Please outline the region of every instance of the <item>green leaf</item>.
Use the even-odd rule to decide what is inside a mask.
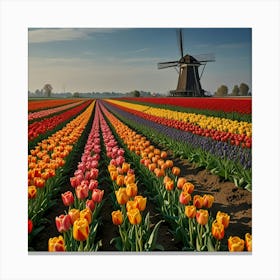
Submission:
[[[162,220],[158,222],[155,226],[153,230],[147,243],[147,247],[145,243],[145,246],[148,251],[154,250],[155,248],[157,237],[159,227],[162,222],[164,222],[164,220]]]

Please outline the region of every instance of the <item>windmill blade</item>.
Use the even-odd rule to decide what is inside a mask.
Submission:
[[[215,60],[215,55],[212,53],[206,53],[208,54],[203,54],[193,55],[194,58],[200,62],[214,62]]]
[[[177,29],[177,37],[179,49],[180,55],[181,57],[179,58],[183,58],[184,54],[183,56],[183,39],[182,30],[181,27],[178,31]]]
[[[170,67],[175,67],[177,66],[179,62],[177,61],[171,61],[169,62],[165,62],[159,63],[157,64],[158,68],[158,69],[162,69]]]

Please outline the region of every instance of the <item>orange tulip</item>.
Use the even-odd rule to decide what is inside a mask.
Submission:
[[[166,190],[170,191],[173,190],[174,186],[174,181],[172,180],[168,181],[167,181],[165,185]]]
[[[203,206],[203,198],[199,195],[194,195],[193,200],[193,205],[197,208],[202,208]]]
[[[73,238],[78,241],[83,241],[87,239],[89,234],[89,225],[87,219],[83,218],[79,218],[74,222],[73,229]]]
[[[185,191],[183,191],[180,193],[179,200],[180,203],[185,205],[189,203],[191,199],[191,195],[187,192]]]
[[[246,250],[251,252],[252,250],[252,235],[250,233],[246,233],[245,236],[245,244]]]
[[[130,168],[130,164],[125,162],[123,162],[122,166],[122,170],[124,173],[128,173],[127,172]]]
[[[161,158],[164,159],[167,157],[167,152],[166,151],[162,151],[160,155]]]
[[[127,212],[127,214],[129,221],[132,225],[137,225],[141,223],[142,219],[142,217],[138,208],[134,208],[136,209],[131,209],[131,210]]]
[[[192,183],[188,182],[184,183],[184,184],[182,188],[182,190],[186,191],[190,194],[192,194],[194,190],[194,185]]]
[[[184,184],[187,182],[186,178],[182,177],[179,177],[177,183],[177,188],[182,189]]]
[[[126,188],[123,187],[119,188],[116,192],[115,190],[116,199],[117,197],[117,202],[121,205],[126,204],[129,199],[129,198],[126,192]]]
[[[209,216],[208,211],[203,209],[201,209],[197,211],[196,214],[196,219],[199,224],[203,225],[207,224]]]
[[[153,172],[154,171],[156,167],[156,163],[151,163],[148,165],[148,169]]]
[[[114,211],[111,213],[112,217],[112,221],[114,225],[121,225],[123,222],[123,216],[121,211],[119,210],[115,211]]]
[[[68,213],[71,219],[71,224],[73,225],[75,221],[79,218],[80,218],[80,210],[78,209],[72,208]]]
[[[110,176],[112,181],[115,181],[116,180],[118,176],[118,172],[116,170],[112,170],[111,172],[110,170]]]
[[[133,197],[137,195],[137,193],[138,189],[136,184],[134,183],[130,183],[132,184],[128,184],[126,187],[126,192],[128,196],[129,197]]]
[[[173,167],[173,161],[171,160],[166,160],[166,163],[169,168]]]
[[[133,209],[137,208],[138,204],[137,205],[137,201],[135,201],[129,200],[128,202],[127,200],[126,206],[126,210],[129,211]]]
[[[124,181],[125,185],[130,184],[135,182],[135,174],[129,174],[129,173],[125,176]]]
[[[34,186],[29,186],[28,189],[28,199],[32,199],[36,197],[37,192],[37,188]]]
[[[217,220],[215,220],[212,224],[212,233],[213,237],[217,239],[218,240],[224,239],[223,238],[225,233],[223,224],[217,222]]]
[[[223,224],[225,229],[228,227],[230,220],[230,216],[227,214],[223,212],[219,211],[218,211],[216,215],[216,219],[218,222]]]
[[[236,252],[243,251],[244,249],[244,240],[242,239],[237,236],[230,236],[230,238],[228,240],[228,248],[230,252]]]
[[[144,211],[146,207],[147,198],[143,198],[145,197],[138,195],[140,196],[135,196],[134,199],[134,201],[138,202],[137,203],[137,207],[139,210],[140,211]]]
[[[116,180],[116,184],[121,187],[124,185],[124,175],[118,175]]]
[[[203,206],[207,208],[211,208],[212,205],[214,201],[214,196],[206,194],[203,196]]]
[[[166,174],[165,173],[163,169],[156,168],[154,171],[155,175],[158,177],[162,177]]]
[[[172,169],[172,174],[176,176],[178,176],[179,175],[181,171],[179,167],[175,167],[175,165]]]
[[[88,208],[86,208],[80,211],[80,218],[85,218],[88,222],[88,224],[91,224],[92,220],[92,211]]]
[[[194,218],[196,215],[196,207],[192,205],[189,205],[185,207],[185,213],[186,217],[190,218]]]
[[[164,176],[163,182],[165,185],[167,181],[171,181],[172,180],[169,176],[165,175],[167,176]]]
[[[48,242],[48,251],[50,252],[65,251],[65,246],[63,237],[61,235],[58,237],[50,238]]]

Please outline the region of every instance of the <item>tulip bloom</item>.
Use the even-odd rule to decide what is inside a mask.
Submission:
[[[76,177],[71,177],[70,179],[70,183],[73,188],[75,188],[80,184],[80,180]]]
[[[65,246],[63,237],[61,235],[58,237],[50,238],[48,242],[48,251],[50,252],[65,251]]]
[[[87,239],[89,235],[89,225],[87,219],[83,218],[79,218],[74,222],[73,229],[73,238],[78,241],[83,241]]]
[[[207,194],[206,193],[203,197],[203,206],[206,208],[211,208],[212,205],[214,201],[214,196]]]
[[[136,182],[135,181],[135,175],[133,174],[127,173],[127,174],[124,179],[125,186],[126,185]]]
[[[28,199],[32,199],[36,197],[37,191],[36,187],[34,186],[29,186],[28,189]]]
[[[97,189],[93,189],[92,194],[92,200],[97,203],[100,203],[102,200],[104,194],[104,190]]]
[[[71,219],[71,224],[73,225],[75,221],[79,218],[80,218],[80,210],[78,209],[72,208],[68,213]]]
[[[80,218],[83,218],[87,220],[89,225],[90,223],[91,225],[92,219],[92,213],[90,209],[88,208],[86,208],[80,211]]]
[[[124,173],[128,173],[127,172],[130,168],[130,164],[125,162],[123,162],[122,166],[122,170]]]
[[[167,181],[165,185],[166,190],[170,191],[173,190],[174,186],[174,181],[172,180],[168,181]]]
[[[85,186],[80,185],[78,186],[77,186],[75,190],[77,198],[81,200],[82,200],[88,197],[88,187],[84,185]]]
[[[197,211],[196,214],[196,218],[197,222],[201,225],[203,225],[207,224],[209,216],[208,211],[206,210],[201,209]]]
[[[187,192],[185,191],[183,191],[180,193],[179,200],[180,203],[185,205],[189,203],[191,199],[191,195]]]
[[[137,195],[137,193],[138,189],[136,184],[134,183],[130,183],[132,184],[128,184],[126,187],[126,192],[128,196],[129,197],[133,197]]]
[[[68,231],[71,226],[71,219],[70,215],[66,214],[68,215],[61,214],[63,215],[61,215],[55,219],[57,230],[61,233]]]
[[[172,169],[172,174],[176,176],[178,176],[179,175],[181,171],[179,167],[175,167],[175,165]]]
[[[182,189],[184,184],[187,182],[186,178],[182,177],[181,177],[179,178],[178,179],[177,184],[177,188]]]
[[[112,221],[114,225],[121,225],[123,222],[123,216],[121,211],[119,210],[115,211],[114,211],[111,213],[112,217]]]
[[[90,209],[92,212],[94,210],[95,206],[94,201],[92,200],[87,200],[86,203],[86,207]]]
[[[139,195],[140,196],[135,196],[134,199],[134,201],[138,202],[137,203],[137,207],[139,210],[140,211],[144,211],[146,207],[147,198]]]
[[[33,226],[32,220],[28,219],[28,234],[32,232]]]
[[[94,189],[98,188],[98,181],[96,180],[90,180],[88,188],[90,188],[88,189],[92,191]]]
[[[196,207],[192,205],[189,205],[185,207],[185,213],[186,217],[191,218],[197,217],[196,216]]]
[[[216,219],[218,222],[223,224],[225,229],[228,227],[230,220],[230,216],[227,214],[223,212],[219,211],[218,211],[216,215]]]
[[[126,210],[129,211],[135,208],[137,208],[138,204],[137,205],[137,201],[135,201],[129,200],[128,202],[127,200],[126,206]]]
[[[190,194],[192,194],[194,190],[194,185],[192,183],[188,182],[184,183],[184,184],[182,188],[183,191],[186,191]]]
[[[124,175],[118,175],[116,179],[116,184],[121,187],[124,185]]]
[[[230,238],[228,240],[228,248],[230,252],[236,252],[243,251],[244,249],[244,240],[242,239],[237,236],[230,236]]]
[[[202,208],[203,206],[203,197],[202,197],[199,195],[194,195],[193,200],[193,205],[197,208]]]
[[[73,204],[74,202],[74,197],[72,192],[70,191],[68,191],[62,194],[61,195],[63,203],[65,206],[69,206]]]
[[[215,220],[212,224],[212,233],[213,237],[217,239],[218,240],[224,239],[223,238],[225,233],[224,229],[224,225],[220,223]]]
[[[126,192],[126,188],[120,187],[122,188],[119,188],[116,192],[115,190],[116,199],[117,197],[117,202],[121,205],[126,204],[129,199],[129,198]]]
[[[251,253],[252,249],[252,235],[250,233],[246,233],[245,236],[245,246],[247,250],[248,251],[250,251]]]
[[[131,209],[131,210],[127,212],[127,214],[129,221],[132,225],[137,225],[141,223],[142,219],[142,217],[138,208],[134,208],[136,209]]]

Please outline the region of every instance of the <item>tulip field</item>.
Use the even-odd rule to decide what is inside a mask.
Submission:
[[[140,98],[88,99],[63,99],[29,100],[28,109],[28,252],[46,251],[51,252],[102,252],[106,251],[123,252],[170,251],[183,252],[248,252],[252,252],[252,207],[251,202],[253,189],[252,182],[252,102],[250,98]]]

